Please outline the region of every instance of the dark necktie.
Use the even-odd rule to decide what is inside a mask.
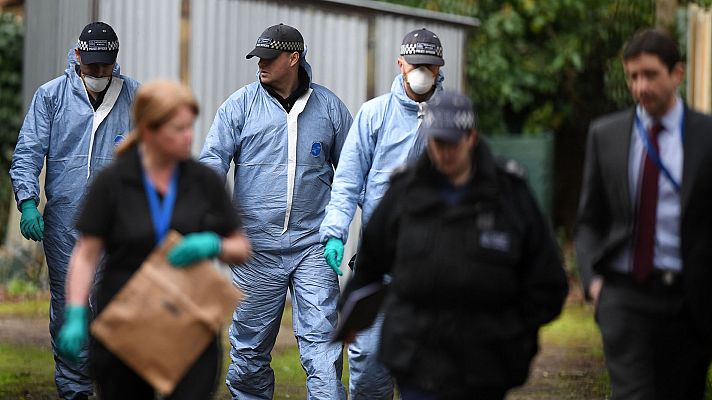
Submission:
[[[653,158],[644,149],[643,156],[643,172],[639,184],[639,192],[636,233],[633,263],[633,276],[639,282],[643,281],[649,276],[653,266],[654,246],[656,226],[656,215],[658,199],[658,185],[660,170]],[[665,128],[658,122],[654,122],[648,132],[648,138],[652,148],[658,156],[660,155],[658,141],[658,134]]]

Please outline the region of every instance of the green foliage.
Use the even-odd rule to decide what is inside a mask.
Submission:
[[[535,135],[550,131],[555,134],[553,201],[553,218],[555,226],[564,226],[570,235],[576,210],[586,132],[593,118],[633,104],[625,82],[621,61],[621,51],[624,43],[638,30],[655,24],[655,0],[387,0],[395,3],[476,17],[482,25],[469,31],[465,70],[469,92],[478,109],[480,132],[490,136],[509,133]]]
[[[707,9],[710,9],[712,6],[712,0],[695,0],[687,2],[688,3],[696,4]],[[681,3],[687,3],[683,1],[682,1]]]
[[[32,282],[33,285],[39,287],[46,285],[44,278],[46,273],[43,260],[43,253],[29,250],[25,248],[4,246],[0,250],[0,285],[4,285],[11,282],[16,281]],[[8,211],[7,207],[0,211]]]
[[[0,13],[0,167],[4,172],[9,169],[12,152],[15,146],[18,132],[22,122],[22,68],[23,46],[23,24],[16,15],[9,13]],[[0,238],[4,238],[7,224],[7,213],[12,196],[8,175],[4,173],[0,175]]]
[[[39,293],[40,290],[37,285],[32,282],[26,280],[14,278],[7,285],[8,294],[13,297],[22,297],[33,296]]]
[[[481,27],[474,29],[469,37],[467,74],[472,96],[478,105],[482,131],[491,134],[511,132],[532,133],[568,130],[580,120],[582,109],[587,116],[591,110],[606,111],[630,102],[620,66],[619,52],[625,40],[637,29],[654,23],[654,0],[483,0],[477,1],[419,0],[390,0],[396,3],[450,13],[470,15],[479,18],[482,23]]]

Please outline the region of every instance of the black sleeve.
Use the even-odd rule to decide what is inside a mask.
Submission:
[[[99,237],[106,240],[110,230],[113,225],[113,220],[115,213],[115,202],[117,197],[114,168],[111,165],[98,174],[96,178],[91,182],[89,186],[81,207],[78,212],[76,227],[80,233]]]
[[[357,256],[356,265],[353,276],[345,288],[341,298],[345,300],[352,291],[374,282],[382,281],[384,276],[391,272],[395,258],[398,231],[399,207],[401,203],[399,199],[401,191],[397,185],[393,185],[386,193],[375,210],[365,228],[359,252]]]
[[[549,223],[543,215],[525,181],[518,183],[515,195],[519,200],[521,212],[527,222],[522,261],[520,267],[520,286],[522,293],[519,304],[526,324],[530,329],[536,329],[558,316],[563,306],[568,290],[568,281],[559,252],[558,246],[555,240]]]
[[[216,172],[209,168],[196,163],[199,166],[205,193],[211,204],[211,209],[206,217],[206,224],[211,230],[224,237],[229,235],[242,226],[237,207],[233,204],[227,191],[222,181]]]
[[[592,124],[588,134],[580,198],[578,207],[574,239],[580,278],[586,298],[590,298],[588,290],[595,273],[592,265],[604,244],[604,237],[608,229],[608,225],[611,220],[611,215],[605,199],[604,178],[601,174],[599,155],[599,150],[596,139],[596,125]]]

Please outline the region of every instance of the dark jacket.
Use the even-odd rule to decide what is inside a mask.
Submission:
[[[575,237],[577,258],[583,285],[587,292],[594,275],[607,275],[611,273],[611,262],[626,246],[631,247],[634,234],[635,205],[631,202],[628,172],[629,156],[635,109],[631,108],[597,119],[592,123],[588,134],[586,155]],[[712,297],[709,293],[712,282],[712,269],[709,264],[712,257],[712,211],[710,204],[712,192],[712,117],[685,107],[683,127],[683,166],[680,199],[680,254],[682,258],[682,277],[685,305],[689,310],[702,337],[710,338],[707,343],[712,350]]]
[[[559,315],[567,292],[567,279],[551,232],[519,170],[496,163],[486,143],[481,140],[473,152],[474,176],[460,201],[451,206],[445,203],[439,189],[447,182],[435,169],[425,153],[415,166],[394,177],[389,190],[374,213],[365,231],[355,275],[346,292],[382,279],[385,274],[392,273],[391,287],[384,306],[385,316],[379,357],[400,382],[455,398],[466,396],[469,387],[495,387],[508,388],[520,385],[526,380],[530,363],[537,350],[538,327]]]

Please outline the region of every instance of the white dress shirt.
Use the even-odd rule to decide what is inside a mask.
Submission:
[[[680,254],[680,194],[667,176],[661,170],[658,185],[658,197],[654,251],[653,267],[660,270],[681,271],[682,265]],[[662,163],[677,184],[682,186],[683,155],[683,128],[684,108],[682,99],[678,96],[672,109],[658,121],[665,127],[658,135],[658,141]],[[633,209],[637,210],[639,191],[639,183],[642,178],[644,155],[646,151],[637,123],[634,123],[631,133],[631,142],[628,165],[630,200],[633,205]],[[633,239],[630,247],[626,248],[614,261],[612,265],[613,269],[622,273],[630,273],[632,269],[632,248],[635,244]],[[639,104],[636,109],[636,114],[645,129],[649,130],[654,121],[652,117]],[[647,136],[647,131],[641,133]]]

